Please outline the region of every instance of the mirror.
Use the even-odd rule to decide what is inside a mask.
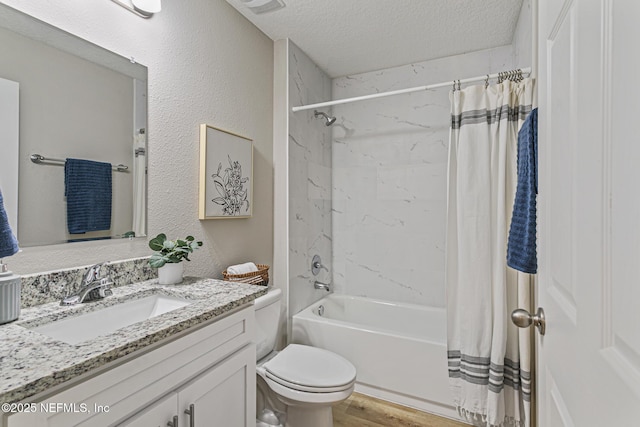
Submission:
[[[0,184],[12,227],[22,247],[86,240],[144,236],[146,232],[146,139],[147,117],[147,68],[0,3],[0,149]],[[90,160],[112,164],[110,200],[106,183],[90,188],[89,199],[94,200],[93,194],[102,194],[96,203],[81,203],[78,209],[66,209],[79,193],[72,188],[87,188],[65,184],[65,162],[67,158]],[[79,217],[90,224],[84,227],[70,227]],[[81,181],[87,177],[67,173],[67,180]],[[33,155],[40,155],[40,163],[30,160]],[[103,174],[104,182],[110,178],[108,172]],[[73,196],[64,197],[67,189]],[[95,176],[93,168],[87,174]],[[117,170],[116,165],[127,166]]]

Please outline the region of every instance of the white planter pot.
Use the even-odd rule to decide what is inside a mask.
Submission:
[[[159,284],[166,285],[176,284],[182,282],[183,278],[184,266],[182,262],[178,263],[167,263],[162,267],[159,268],[158,271]]]

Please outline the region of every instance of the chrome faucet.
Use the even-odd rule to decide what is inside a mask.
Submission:
[[[92,266],[88,269],[83,280],[83,285],[87,285],[94,282],[99,279],[100,275],[100,271],[104,263],[100,263]]]
[[[111,277],[108,275],[100,278],[100,271],[104,263],[100,263],[90,267],[85,274],[82,285],[79,291],[62,299],[60,305],[73,305],[85,302],[93,301],[99,299],[112,295],[111,286],[113,283]]]
[[[330,284],[325,283],[317,281],[315,281],[314,284],[314,288],[319,290],[322,289],[327,291],[328,293],[330,290]]]

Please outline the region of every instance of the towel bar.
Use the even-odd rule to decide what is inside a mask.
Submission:
[[[40,164],[46,164],[45,162],[52,164],[61,165],[65,165],[65,160],[61,159],[51,158],[47,158],[39,154],[31,154],[30,159],[33,163]],[[119,172],[127,172],[129,168],[128,166],[121,164],[113,165],[113,170]]]

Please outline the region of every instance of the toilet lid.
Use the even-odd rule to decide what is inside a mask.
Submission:
[[[284,382],[299,386],[324,389],[348,386],[352,384],[356,376],[356,369],[348,360],[334,353],[323,349],[297,344],[291,344],[263,365],[266,371],[275,380],[279,379]]]

